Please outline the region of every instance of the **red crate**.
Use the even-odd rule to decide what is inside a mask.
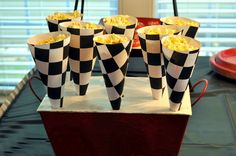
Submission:
[[[63,108],[54,110],[50,109],[47,97],[43,101],[38,110],[40,113],[48,135],[55,153],[58,156],[133,156],[174,156],[178,155],[189,117],[191,114],[191,110],[190,99],[188,90],[186,91],[181,109],[179,112],[170,112],[166,101],[168,101],[167,90],[164,94],[163,100],[153,100],[152,97],[147,78],[126,78],[126,85],[124,93],[125,96],[121,105],[121,110],[117,111],[111,110],[106,94],[105,87],[100,87],[103,82],[101,77],[95,78],[93,77],[89,87],[88,94],[83,97],[74,96],[72,86],[67,87],[67,93],[65,99],[65,103]],[[140,86],[137,88],[132,87],[138,85]]]

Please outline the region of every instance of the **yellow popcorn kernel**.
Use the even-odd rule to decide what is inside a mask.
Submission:
[[[54,38],[55,42],[57,42],[65,39],[66,37],[66,35],[64,34],[60,34]]]
[[[108,17],[104,18],[104,23],[105,23],[109,25],[118,26],[127,26],[132,24],[129,19],[130,19],[130,16],[126,15],[120,15],[116,16]]]
[[[81,16],[80,12],[76,10],[75,9],[72,13],[72,17],[75,18],[77,18]]]
[[[58,42],[64,40],[67,36],[64,34],[60,34],[54,37],[52,36],[49,36],[47,39],[39,41],[36,45],[40,45],[53,43]]]
[[[70,28],[81,28],[82,27],[81,23],[77,22],[71,22],[71,24],[67,26]]]
[[[143,30],[145,31],[142,33],[151,35],[160,34],[173,34],[177,32],[177,30],[172,28],[168,28],[154,27],[150,27],[149,29],[149,27]]]
[[[175,48],[174,45],[170,45],[166,44],[168,45],[164,45],[168,47],[168,49],[174,49]]]
[[[68,19],[79,18],[77,17],[81,16],[79,12],[77,11],[72,12],[74,13],[62,13],[56,12],[52,14],[47,17],[48,20],[63,20]]]
[[[71,22],[71,24],[67,26],[70,28],[74,28],[87,29],[102,29],[102,26],[96,24],[90,23],[82,24],[84,23],[76,22]]]
[[[82,28],[87,29],[101,29],[103,27],[101,26],[96,24],[90,23],[87,24]]]
[[[95,41],[99,43],[106,44],[115,44],[119,43],[128,42],[129,40],[126,36],[114,34],[108,34],[110,35],[103,36],[99,36],[95,37]]]
[[[167,48],[171,50],[178,51],[183,51],[181,52],[186,51],[184,52],[192,51],[198,49],[198,47],[196,47],[190,44],[188,40],[181,36],[170,36],[163,41],[163,45]]]
[[[168,18],[164,18],[163,21],[166,23],[174,25],[183,26],[191,26],[198,27],[199,25],[199,23],[191,20],[179,17],[172,17]]]

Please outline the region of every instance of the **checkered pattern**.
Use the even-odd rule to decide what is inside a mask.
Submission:
[[[53,32],[58,31],[58,27],[59,23],[70,21],[71,21],[71,19],[61,20],[48,20],[47,18],[47,22],[48,26],[50,32]]]
[[[58,20],[50,20],[46,18],[48,26],[50,32],[54,32],[60,30],[58,29],[59,27],[58,28],[59,23],[71,21],[80,21],[81,19],[81,17],[77,17],[79,18],[72,19]]]
[[[52,105],[52,108],[55,108],[62,107],[63,103],[64,91],[64,87],[66,75],[66,71],[68,63],[69,46],[70,38],[71,37],[69,37],[65,39],[65,40],[50,44],[44,45],[34,45],[29,41],[28,45],[35,62],[36,66],[37,69],[40,75],[41,79],[43,83],[47,89],[47,93]],[[32,39],[33,40],[36,38],[43,37],[41,36],[37,36]],[[45,34],[45,38],[48,34],[52,34],[53,33],[49,33]],[[69,35],[69,32],[65,34]],[[55,33],[53,34],[58,34],[59,33]]]
[[[98,43],[96,43],[95,51],[98,53],[99,62],[107,90],[107,92],[111,105],[114,110],[119,110],[121,102],[121,99],[123,91],[125,80],[126,70],[127,72],[128,59],[131,48],[132,41],[128,42],[110,45],[106,45]]]
[[[94,67],[96,59],[96,54],[94,51],[94,47],[95,45],[93,41],[93,37],[95,36],[102,35],[104,30],[105,29],[80,29],[68,28],[63,26],[64,23],[59,26],[62,31],[67,31],[71,33],[71,39],[69,53],[69,62],[71,70],[72,76],[72,78],[74,82],[76,91],[78,95],[84,95],[86,94],[89,83],[89,81],[91,77],[92,71]]]
[[[161,44],[161,40],[160,39],[165,35],[149,35],[141,33],[138,33],[141,47],[144,61],[146,66],[149,78],[151,88],[153,97],[155,99],[160,99],[162,96],[163,95],[166,84],[165,83],[165,75],[164,62],[162,48]]]
[[[198,30],[198,27],[190,26],[184,26],[180,27],[183,28],[183,35],[186,36],[193,38],[195,38],[196,35]]]
[[[185,36],[193,38],[195,38],[196,34],[197,34],[198,30],[199,27],[189,26],[181,26],[175,25],[181,28],[179,29],[182,29],[182,35]],[[162,22],[163,25],[171,25],[169,24]]]
[[[194,51],[190,51],[189,53],[183,53],[170,50],[163,47],[164,59],[166,72],[166,76],[168,87],[168,88],[170,103],[171,110],[176,111],[178,111],[181,105],[181,102],[190,79],[199,53],[199,49]]]
[[[127,26],[115,26],[109,25],[105,23],[101,23],[104,24],[105,30],[107,34],[113,34],[111,33],[117,34],[121,34],[126,36],[130,39],[133,39],[136,26],[137,26],[137,19],[135,18],[131,18],[134,24]]]

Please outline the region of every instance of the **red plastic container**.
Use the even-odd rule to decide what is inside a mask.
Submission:
[[[222,64],[221,65],[236,71],[236,48],[233,48],[229,49],[219,52],[216,57],[216,61],[218,64]]]
[[[45,97],[38,110],[41,116],[54,151],[57,156],[112,156],[155,156],[159,155],[163,156],[177,156],[179,152],[189,117],[191,114],[191,107],[189,93],[188,89],[186,92],[180,112],[173,112],[169,111],[167,91],[165,91],[162,100],[153,100],[152,97],[147,78],[126,78],[126,86],[122,103],[120,111],[112,111],[106,96],[105,86],[101,88],[102,78],[92,78],[87,95],[83,97],[75,96],[71,87],[66,87],[67,92],[64,100],[65,100],[64,108],[56,110],[50,109],[47,96]],[[139,87],[133,87],[139,85]]]
[[[236,48],[232,48],[230,49],[229,49],[221,51],[215,55],[210,58],[210,63],[213,70],[219,74],[225,77],[236,80]]]
[[[137,20],[138,18],[138,23],[136,29],[138,29],[145,26],[156,25],[160,25],[161,23],[159,18],[150,18],[138,17]],[[134,39],[133,46],[131,47],[136,48],[140,48],[140,44],[139,39],[137,32],[136,31],[134,35]]]

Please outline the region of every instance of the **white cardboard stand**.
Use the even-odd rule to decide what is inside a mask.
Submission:
[[[73,82],[66,82],[65,91],[64,104],[62,108],[56,109],[52,109],[49,100],[46,95],[38,109],[39,112],[49,111],[52,112],[95,112],[124,113],[162,114],[169,114],[188,115],[192,114],[190,97],[188,88],[185,93],[180,111],[174,112],[170,111],[169,109],[168,92],[166,88],[162,99],[158,100],[153,100],[152,96],[148,78],[140,77],[126,77],[125,81],[124,96],[122,99],[121,109],[117,111],[113,110],[112,109],[108,99],[104,82],[103,77],[99,76],[95,76],[91,78],[88,90],[87,95],[83,96],[76,96]]]

